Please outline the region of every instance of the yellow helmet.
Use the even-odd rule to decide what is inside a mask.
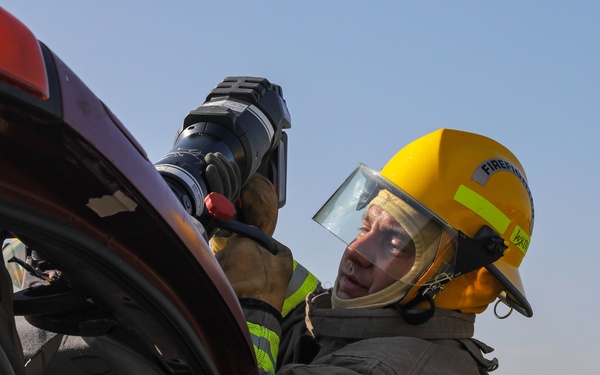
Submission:
[[[528,249],[533,228],[534,214],[533,200],[522,165],[513,153],[496,141],[478,134],[448,129],[440,129],[414,141],[402,149],[385,165],[379,174],[431,211],[451,227],[471,238],[476,238],[482,227],[489,227],[501,237],[507,247],[502,256],[492,264],[476,264],[464,274],[453,279],[445,285],[444,289],[436,298],[437,307],[461,310],[465,312],[481,312],[498,297],[509,306],[527,317],[532,316],[532,310],[526,298],[518,269]],[[456,252],[456,269],[460,270],[462,264],[468,264],[475,254],[462,250],[459,242]]]

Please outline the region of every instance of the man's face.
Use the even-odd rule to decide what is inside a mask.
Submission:
[[[416,253],[414,243],[404,228],[388,213],[377,206],[371,206],[363,216],[362,223],[357,236],[346,248],[341,260],[338,273],[338,282],[337,297],[344,299],[349,299],[366,296],[381,290],[395,282],[408,272],[414,263]]]

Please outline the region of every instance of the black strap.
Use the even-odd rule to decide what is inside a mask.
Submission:
[[[398,310],[407,324],[414,325],[420,325],[425,323],[432,318],[435,312],[435,306],[434,297],[442,288],[441,284],[434,287],[429,286],[421,288],[421,292],[412,300],[406,304],[403,305],[399,303],[394,304],[393,307]],[[423,310],[419,309],[418,311],[411,310],[418,304],[425,301],[429,303],[429,308]]]

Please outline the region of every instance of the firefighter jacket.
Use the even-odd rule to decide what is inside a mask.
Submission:
[[[261,373],[294,374],[439,374],[481,375],[497,368],[497,359],[489,360],[483,356],[494,349],[473,338],[475,315],[437,309],[433,317],[424,324],[416,325],[407,324],[397,310],[392,308],[366,309],[332,309],[330,301],[331,291],[322,289],[318,283],[314,284],[315,279],[309,283],[315,288],[304,300],[281,316],[260,304],[242,303],[247,318]],[[295,265],[305,276],[310,274],[299,265]]]

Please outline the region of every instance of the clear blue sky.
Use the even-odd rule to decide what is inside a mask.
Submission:
[[[599,205],[600,41],[600,2],[592,1],[370,1],[117,1],[38,1],[8,0],[1,5],[24,23],[74,70],[110,108],[140,142],[154,162],[170,150],[174,135],[186,114],[200,105],[209,91],[227,75],[258,75],[282,86],[292,117],[289,157],[288,202],[281,212],[276,238],[291,247],[297,259],[329,284],[334,280],[343,245],[310,218],[360,161],[379,170],[396,151],[411,141],[443,126],[485,134],[503,143],[517,155],[524,166],[535,201],[536,221],[530,248],[521,268],[527,294],[534,309],[534,318],[528,319],[516,314],[505,320],[497,320],[490,309],[478,317],[476,337],[494,347],[501,366],[494,374],[542,374],[595,373],[597,365],[600,309],[594,279],[600,258],[595,227]]]

